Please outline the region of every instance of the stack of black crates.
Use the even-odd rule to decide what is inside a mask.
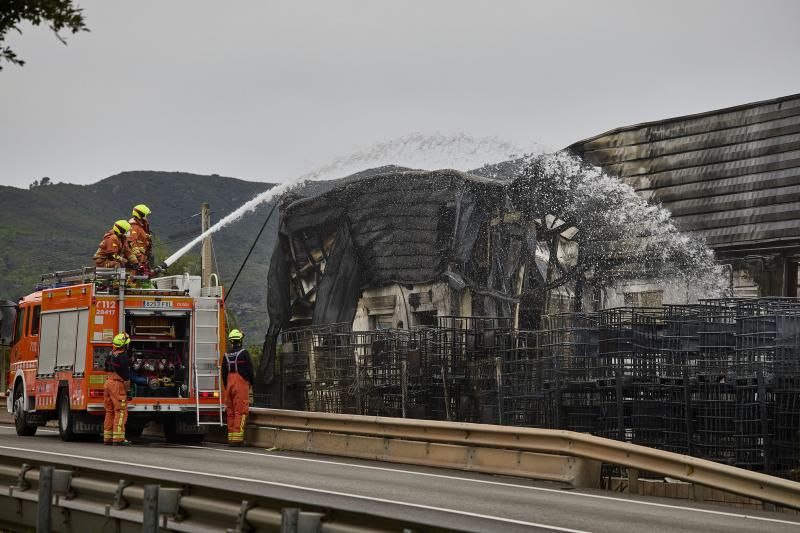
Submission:
[[[800,478],[800,300],[785,298],[737,299],[729,298],[652,309],[629,307],[604,310],[597,313],[566,313],[544,316],[540,331],[517,331],[509,318],[439,316],[437,325],[402,330],[350,331],[343,325],[296,329],[282,332],[280,366],[282,404],[272,400],[272,406],[332,412],[512,425],[584,432],[792,478]]]
[[[502,402],[502,370],[503,356],[508,354],[512,343],[512,322],[510,318],[440,316],[437,320],[437,326],[432,332],[433,345],[427,372],[434,379],[433,395],[430,404],[433,415],[429,418],[481,423],[502,423],[503,415]]]
[[[597,402],[599,380],[597,378],[599,367],[599,333],[597,316],[574,313],[563,313],[542,318],[544,329],[540,332],[541,342],[540,346],[542,399],[545,427],[556,429],[571,429],[575,431],[595,433],[600,429],[600,407]]]
[[[599,357],[597,379],[601,411],[599,435],[653,447],[662,447],[664,440],[664,413],[665,391],[658,372],[661,364],[661,346],[665,323],[662,309],[618,308],[601,311],[600,316],[599,343]]]

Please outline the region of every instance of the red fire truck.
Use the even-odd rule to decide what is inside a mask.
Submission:
[[[36,290],[18,302],[7,380],[7,410],[13,413],[17,434],[30,436],[50,420],[57,420],[60,436],[65,441],[98,437],[102,432],[104,383],[106,379],[105,362],[116,334],[125,330],[131,337],[131,397],[126,435],[136,438],[150,420],[161,422],[167,440],[173,442],[202,442],[208,425],[220,425],[224,422],[219,362],[226,343],[222,287],[201,287],[199,276],[169,276],[151,280],[151,288],[134,288],[136,281],[123,269],[86,268],[79,270],[45,275]]]

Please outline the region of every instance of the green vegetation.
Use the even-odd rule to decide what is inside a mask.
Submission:
[[[250,182],[227,177],[147,171],[123,173],[90,185],[53,184],[25,189],[0,186],[0,297],[14,299],[32,291],[43,273],[88,266],[102,236],[116,219],[129,218],[134,204],[145,203],[152,209],[151,224],[156,239],[154,252],[156,261],[161,260],[200,233],[200,204],[207,201],[211,206],[213,223],[257,194],[271,187],[269,183]],[[266,306],[266,278],[269,260],[277,231],[278,216],[273,216],[226,305],[228,313],[248,335],[251,343],[258,343],[264,335],[268,321]],[[271,206],[263,205],[213,236],[213,245],[219,273],[224,286],[232,280]],[[189,273],[200,274],[199,246],[170,268],[169,274]]]
[[[250,344],[246,346],[246,348],[251,357],[251,361],[254,369],[255,370],[260,368],[260,363],[263,353],[263,343],[257,344]],[[260,342],[263,339],[251,339],[251,340]]]

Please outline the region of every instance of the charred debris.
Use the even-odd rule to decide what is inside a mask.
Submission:
[[[631,188],[565,152],[520,161],[521,172],[516,179],[496,179],[450,170],[426,171],[396,171],[361,177],[315,197],[284,197],[280,206],[281,218],[278,241],[268,270],[268,306],[270,325],[265,345],[266,367],[274,356],[278,334],[286,328],[355,322],[360,311],[369,316],[391,298],[402,300],[404,312],[392,323],[363,322],[366,327],[407,327],[433,322],[430,315],[416,315],[420,301],[443,300],[439,305],[425,308],[427,313],[511,318],[515,328],[536,330],[553,297],[567,296],[573,311],[582,311],[598,290],[625,279],[681,278],[708,281],[716,271],[712,252],[700,241],[679,233],[669,221],[669,213],[640,199]]]

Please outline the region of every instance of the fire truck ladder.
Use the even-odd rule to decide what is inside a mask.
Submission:
[[[195,303],[194,332],[194,362],[193,360],[197,425],[223,425],[223,408],[221,374],[220,370],[219,319],[220,306],[218,298],[196,298]],[[218,415],[217,419],[201,421],[200,414],[201,405],[200,400],[207,397],[217,398],[218,406],[215,410]]]

